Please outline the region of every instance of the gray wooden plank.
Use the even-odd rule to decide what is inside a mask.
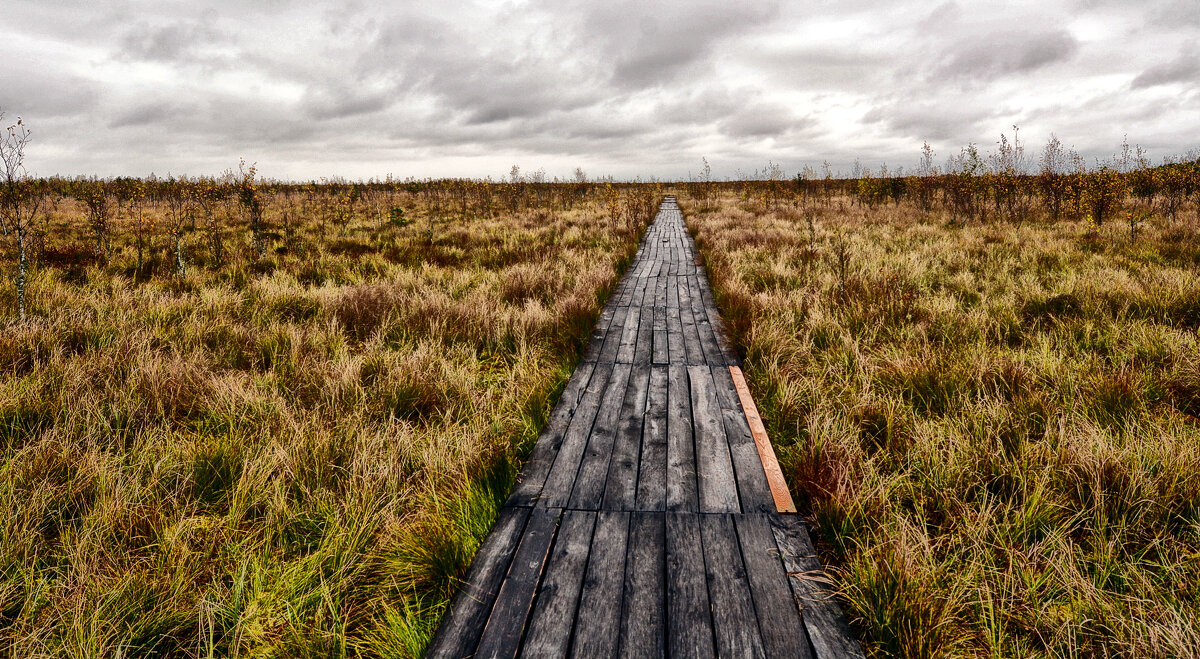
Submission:
[[[705,567],[712,610],[712,620],[718,657],[765,657],[757,617],[733,519],[727,515],[700,515],[700,521]]]
[[[725,361],[723,352],[718,344],[701,297],[702,287],[698,277],[693,276],[688,279],[690,292],[689,301],[691,305],[693,317],[706,363],[713,365],[723,365]]]
[[[687,362],[681,316],[681,309],[677,307],[668,307],[666,313],[668,356],[668,363],[686,364]]]
[[[650,305],[641,307],[639,327],[632,361],[636,364],[650,364],[653,344],[654,316],[655,309]]]
[[[632,658],[663,657],[666,651],[665,566],[665,519],[663,513],[632,513],[624,582],[624,602],[622,610],[620,656]]]
[[[587,362],[595,362],[599,355],[616,309],[615,305],[607,304],[602,310],[597,322],[593,328],[590,339],[582,357],[582,361]]]
[[[770,516],[772,532],[788,575],[793,595],[801,610],[803,622],[816,657],[823,659],[827,657],[863,657],[862,650],[846,622],[832,587],[825,576],[810,540],[802,519],[797,516]]]
[[[766,515],[752,514],[734,516],[742,554],[758,620],[764,648],[768,658],[797,657],[807,659],[813,656],[799,612],[792,595],[782,561]]]
[[[726,365],[741,365],[741,359],[735,346],[730,337],[728,327],[724,320],[719,314],[715,307],[706,307],[707,313],[719,346],[723,352]]]
[[[617,307],[605,337],[604,342],[596,361],[600,363],[614,363],[619,349],[624,332],[626,320],[629,311],[629,307]]]
[[[543,582],[538,592],[536,605],[521,652],[521,656],[554,659],[565,656],[568,651],[592,539],[596,513],[588,511],[566,511],[563,516]]]
[[[655,306],[653,311],[652,356],[652,363],[657,364],[666,364],[669,360],[669,355],[667,331],[667,310],[665,306]]]
[[[721,410],[727,440],[734,468],[741,508],[743,513],[765,513],[776,512],[776,505],[757,449],[743,411]]]
[[[531,511],[519,544],[512,561],[507,575],[496,597],[496,603],[486,624],[475,653],[475,657],[481,659],[513,658],[517,655],[525,625],[532,607],[534,594],[542,575],[561,511],[554,509],[538,508]]]
[[[712,374],[720,409],[742,411],[741,403],[728,366],[722,364],[711,366]]]
[[[687,364],[692,365],[706,364],[705,357],[691,308],[690,299],[690,291],[688,290],[687,277],[680,277],[679,298],[679,316],[682,326],[683,346]]]
[[[672,657],[692,657],[708,659],[715,656],[714,650],[711,612],[704,568],[704,558],[698,514],[667,512],[665,518],[666,564],[667,648]]]
[[[666,508],[675,511],[698,511],[695,450],[693,434],[687,367],[682,364],[672,363],[668,367]]]
[[[578,612],[576,618],[572,657],[614,657],[618,649],[629,524],[629,512],[601,511],[598,515]]]
[[[611,364],[598,364],[564,436],[553,463],[538,501],[539,505],[562,508],[568,502],[589,437],[603,397],[614,369]]]
[[[633,363],[637,346],[638,336],[642,318],[642,309],[635,306],[629,308],[617,353],[614,360],[618,363]]]
[[[515,488],[505,505],[533,505],[540,493],[561,445],[565,434],[578,407],[595,368],[595,364],[581,363],[569,379],[547,422],[524,465]]]
[[[521,537],[530,508],[503,508],[493,528],[476,553],[466,579],[462,582],[438,631],[426,650],[426,658],[458,658],[472,655],[495,602],[495,596],[500,587]]]
[[[647,403],[640,456],[637,484],[636,509],[646,511],[660,511],[665,510],[667,473],[668,429],[667,413],[668,397],[668,368],[664,366],[655,366],[650,369],[648,388]]]
[[[640,457],[648,394],[650,368],[648,364],[634,366],[620,411],[601,508],[608,510],[631,510],[635,508]]]
[[[621,410],[633,368],[632,364],[616,364],[614,368],[590,433],[587,444],[575,477],[568,508],[594,510],[600,507],[604,492],[615,439],[618,431]]]
[[[736,480],[723,420],[717,400],[711,370],[706,366],[688,366],[688,370],[695,440],[695,454],[700,511],[709,513],[724,512],[740,512]]]

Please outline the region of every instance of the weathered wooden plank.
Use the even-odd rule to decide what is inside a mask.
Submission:
[[[668,397],[668,368],[664,366],[653,366],[650,371],[637,486],[636,509],[646,511],[661,511],[665,509],[667,473],[668,429],[667,411]]]
[[[667,332],[667,310],[665,306],[657,306],[653,308],[652,359],[652,363],[657,364],[666,364],[669,360],[669,350]]]
[[[737,350],[730,338],[728,327],[714,308],[707,308],[706,310],[709,315],[717,341],[724,355],[724,360],[727,365],[741,365],[741,359]]]
[[[573,509],[595,510],[599,508],[604,492],[609,465],[618,428],[621,410],[633,368],[632,364],[616,364],[614,368],[590,433],[585,451],[575,478],[568,506]]]
[[[775,540],[786,570],[793,595],[801,611],[802,620],[816,657],[863,657],[862,650],[846,622],[831,585],[825,575],[817,558],[802,519],[797,516],[769,516]]]
[[[710,367],[719,404],[722,410],[731,410],[742,411],[740,400],[728,367],[723,365],[714,365]]]
[[[679,277],[680,285],[679,291],[680,303],[679,315],[682,325],[683,341],[687,364],[692,365],[706,364],[705,357],[691,308],[690,299],[690,291],[688,290],[686,277]]]
[[[559,658],[567,655],[593,535],[596,513],[588,511],[566,511],[563,515],[544,580],[537,594],[537,602],[521,652],[522,657]]]
[[[665,656],[666,647],[665,570],[665,519],[662,513],[632,513],[630,535],[624,579],[624,602],[622,610],[620,656],[634,658]]]
[[[734,467],[742,513],[776,512],[776,506],[757,451],[743,413],[735,410],[721,410],[727,440]]]
[[[655,281],[654,306],[659,307],[663,307],[667,306],[667,292],[669,264],[663,261]]]
[[[687,368],[684,364],[672,363],[668,367],[666,508],[673,511],[698,511],[696,463]]]
[[[736,480],[719,405],[715,393],[711,370],[706,366],[689,366],[688,370],[695,441],[695,454],[700,511],[709,513],[726,512],[740,512]]]
[[[765,650],[768,657],[799,657],[807,659],[813,656],[800,615],[789,586],[787,577],[767,516],[762,514],[734,516],[736,527]]]
[[[740,368],[732,365],[729,370],[734,383],[769,485],[778,511],[782,513],[795,513],[796,508],[758,412]]]
[[[605,337],[604,342],[596,361],[600,363],[614,363],[623,335],[629,308],[625,307],[617,307]]]
[[[563,440],[565,434],[578,407],[595,368],[595,364],[581,363],[569,379],[547,422],[524,465],[517,484],[505,505],[533,505],[540,493]]]
[[[709,594],[712,610],[712,619],[718,657],[765,657],[756,614],[733,520],[729,515],[700,515],[700,524]]]
[[[711,365],[721,365],[725,362],[724,353],[718,344],[701,297],[701,285],[699,280],[695,275],[688,279],[690,292],[689,299],[692,309],[693,316],[706,362]]]
[[[667,646],[673,657],[692,657],[708,659],[715,656],[713,642],[711,611],[705,574],[703,549],[698,514],[667,512],[665,521],[666,561]]]
[[[472,655],[495,602],[495,596],[504,578],[523,531],[530,508],[503,508],[495,524],[474,558],[466,579],[462,582],[438,631],[426,650],[426,657],[455,659]]]
[[[615,305],[607,304],[603,309],[598,320],[592,331],[590,339],[582,357],[582,361],[587,362],[595,362],[598,358],[616,309]]]
[[[496,603],[486,624],[474,656],[481,659],[513,658],[517,655],[525,625],[531,609],[535,592],[541,577],[556,529],[560,511],[556,509],[537,508],[532,510],[506,577],[496,597]]]
[[[634,295],[634,299],[629,301],[630,306],[650,306],[646,300],[647,296],[654,296],[653,289],[649,287],[653,277],[653,271],[656,267],[656,264],[648,262],[649,266],[637,277],[637,289]]]
[[[601,511],[598,516],[576,621],[572,657],[615,657],[618,648],[629,523],[629,512]]]
[[[666,309],[667,343],[668,363],[686,364],[687,360],[681,315],[681,310],[677,307],[673,308],[669,307]]]
[[[631,298],[636,280],[628,271],[621,279],[621,291],[619,296],[615,296],[617,305],[626,307],[630,305]]]
[[[655,310],[652,306],[647,305],[640,308],[641,315],[632,362],[636,364],[649,364],[651,360],[653,341],[654,320]]]
[[[667,302],[666,306],[670,309],[677,309],[681,306],[679,297],[680,291],[679,287],[680,283],[679,278],[674,272],[677,268],[677,264],[672,262],[672,275],[668,277],[667,290]]]
[[[568,502],[593,424],[598,413],[602,397],[608,386],[615,366],[609,364],[598,364],[572,420],[564,436],[537,503],[549,507],[563,507]]]
[[[621,408],[601,507],[606,510],[631,510],[635,508],[640,457],[648,394],[650,365],[634,365]]]
[[[641,307],[629,307],[625,321],[620,342],[615,358],[616,363],[632,363],[636,352],[639,329],[641,322],[642,312]]]

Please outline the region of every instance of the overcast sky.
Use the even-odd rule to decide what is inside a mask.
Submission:
[[[633,1],[433,2],[145,1],[5,0],[0,35],[0,105],[9,120],[22,115],[35,133],[27,164],[34,174],[214,174],[246,158],[269,177],[503,176],[513,164],[565,178],[578,166],[594,176],[678,178],[699,172],[705,155],[720,178],[755,171],[773,160],[791,175],[806,163],[819,170],[822,160],[847,173],[856,157],[866,165],[914,166],[924,140],[933,145],[939,162],[971,141],[987,152],[1015,123],[1033,156],[1052,132],[1092,159],[1113,154],[1126,134],[1157,159],[1200,147],[1200,2],[1196,0],[1038,0],[1034,2],[953,2],[846,0],[794,2]]]

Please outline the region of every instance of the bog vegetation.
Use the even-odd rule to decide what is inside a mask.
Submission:
[[[1200,168],[1194,160],[1152,165],[1135,149],[1092,167],[1051,139],[1038,163],[1025,163],[1020,143],[1004,141],[989,157],[970,146],[937,170],[928,147],[920,171],[908,176],[861,170],[853,181],[811,175],[739,183],[691,182],[684,204],[724,314],[745,354],[750,378],[795,491],[809,512],[833,576],[869,652],[875,656],[1200,656],[1200,272]]]
[[[606,296],[653,214],[662,186],[548,181],[515,170],[505,181],[418,180],[288,184],[266,181],[246,162],[216,178],[34,179],[23,169],[29,130],[15,122],[0,145],[0,226],[10,278],[0,291],[0,643],[16,656],[418,656],[575,361]],[[857,169],[851,179],[806,169],[792,179],[772,164],[754,181],[716,182],[710,172],[677,188],[782,459],[866,648],[876,656],[1197,656],[1200,648],[1200,218],[1200,168],[1194,158],[1154,164],[1136,147],[1092,166],[1054,139],[1033,159],[1015,137],[987,155],[970,145],[938,167],[928,146],[911,172]]]
[[[418,656],[513,480],[515,461],[531,444],[655,206],[653,187],[547,182],[515,175],[503,183],[441,180],[285,185],[262,181],[252,165],[215,179],[13,180],[22,197],[5,197],[5,244],[23,279],[0,292],[0,510],[0,644],[14,656]]]

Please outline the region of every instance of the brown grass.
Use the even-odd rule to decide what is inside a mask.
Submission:
[[[708,213],[698,201],[684,208],[717,291],[718,302],[746,356],[748,374],[793,487],[816,529],[828,564],[871,656],[1076,656],[1179,657],[1200,655],[1200,427],[1196,416],[1197,366],[1200,362],[1194,310],[1200,295],[1200,240],[1191,211],[1174,224],[1152,218],[1131,243],[1127,229],[1108,225],[1091,234],[1077,222],[1022,217],[1023,222],[950,225],[942,212],[922,213],[908,201],[869,209],[835,197],[828,205],[772,206],[752,197],[725,194]],[[837,260],[840,251],[848,257],[844,280]],[[814,213],[815,236],[810,234],[805,215]]]
[[[415,222],[397,227],[361,210],[344,224],[321,225],[320,213],[294,195],[270,198],[267,221],[278,228],[289,212],[293,238],[275,232],[262,259],[255,257],[235,207],[225,207],[226,263],[218,263],[201,228],[187,235],[188,271],[177,277],[168,236],[152,234],[145,268],[135,269],[132,240],[118,222],[112,259],[106,266],[90,254],[83,212],[68,198],[45,220],[50,248],[30,282],[30,322],[5,318],[0,345],[0,506],[0,643],[15,656],[418,656],[510,485],[518,463],[536,435],[648,217],[611,218],[599,199],[481,214],[440,211],[421,195],[402,193],[394,199]],[[15,307],[8,287],[0,293],[0,310]],[[425,219],[435,213],[432,245]]]

